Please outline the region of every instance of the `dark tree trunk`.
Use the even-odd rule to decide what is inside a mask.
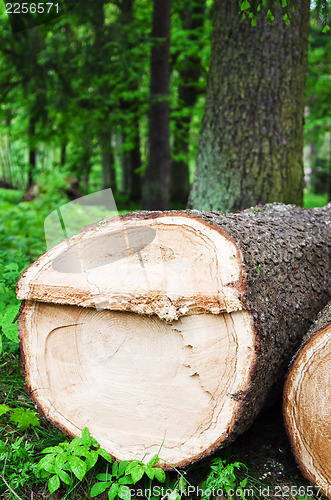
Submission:
[[[130,177],[131,172],[130,169],[130,156],[129,152],[125,151],[120,156],[120,160],[122,175],[121,190],[120,188],[121,193],[127,195],[129,194],[131,182]],[[121,148],[126,141],[126,136],[125,132],[122,132],[121,135],[119,142]]]
[[[1,136],[1,147],[2,151],[1,164],[1,173],[2,177],[1,182],[1,187],[6,187],[9,189],[14,189],[13,181],[11,156],[10,137],[10,119],[7,119],[6,124],[8,128],[8,134]]]
[[[87,227],[69,242],[64,241],[44,254],[24,272],[18,283],[18,298],[25,300],[20,312],[19,327],[27,386],[44,414],[57,426],[72,435],[78,435],[88,421],[90,431],[103,447],[119,460],[138,459],[146,453],[146,462],[156,453],[163,439],[161,467],[186,466],[230,442],[247,429],[263,406],[279,395],[288,364],[317,313],[331,298],[331,276],[329,272],[331,206],[312,210],[277,204],[227,215],[211,212],[143,212],[107,219]],[[83,266],[82,272],[73,273],[74,263]]]
[[[66,144],[63,144],[61,148],[60,164],[62,168],[65,165],[66,161]]]
[[[129,90],[125,99],[121,99],[120,105],[122,113],[125,118],[121,135],[122,143],[130,142],[133,145],[121,155],[122,175],[122,191],[129,196],[129,199],[136,202],[141,200],[141,175],[136,172],[141,166],[140,140],[139,127],[139,103],[135,97],[129,97],[130,92],[134,96],[139,87],[139,77],[131,72],[129,76],[128,86]],[[134,0],[125,0],[120,3],[121,14],[120,19],[121,28],[123,29],[123,37],[122,42],[123,50],[132,50],[135,43],[129,32],[132,28],[132,24],[134,20],[134,13],[133,8],[134,4]],[[128,125],[130,122],[130,129],[128,133]]]
[[[124,151],[121,155],[122,181],[122,185],[121,189],[123,193],[128,195],[130,200],[136,202],[141,200],[141,175],[137,171],[141,166],[140,140],[139,127],[139,121],[137,117],[135,125],[130,134],[129,138],[124,131],[122,132],[121,139],[122,139],[121,143],[124,144],[128,138],[133,144],[129,151]],[[127,108],[123,105],[122,110]]]
[[[131,183],[130,188],[130,200],[138,203],[141,199],[141,192],[142,180],[141,173],[138,172],[141,166],[140,138],[139,125],[138,118],[135,129],[134,140],[134,146],[130,153],[130,179]]]
[[[82,163],[81,165],[83,181],[85,185],[86,189],[88,187],[89,183],[89,177],[91,169],[91,157],[92,147],[90,139],[86,138],[85,137],[82,141],[82,154],[81,159]]]
[[[111,134],[106,132],[99,134],[99,143],[101,152],[102,170],[102,189],[112,188],[113,193],[116,193],[116,178],[114,164],[114,157],[113,148],[111,142]]]
[[[331,334],[331,302],[321,312],[306,336],[303,343],[291,365],[284,388],[283,408],[286,430],[298,465],[303,475],[312,483],[322,490],[326,496],[331,497],[331,453],[330,430],[331,396],[330,362],[331,350],[330,338]]]
[[[298,0],[288,26],[284,22],[277,7],[275,20],[269,25],[263,14],[258,16],[257,25],[253,27],[248,19],[242,21],[237,2],[217,0],[215,4],[214,26],[210,70],[206,97],[205,112],[202,125],[195,176],[190,196],[189,206],[198,209],[204,209],[232,211],[262,203],[278,201],[303,205],[303,128],[309,18],[309,0]]]
[[[185,0],[184,4],[180,12],[183,29],[191,32],[189,38],[196,51],[188,56],[181,64],[178,70],[180,82],[178,90],[178,110],[185,108],[189,110],[189,113],[177,121],[174,135],[173,154],[173,158],[171,166],[171,175],[170,192],[172,201],[185,207],[188,199],[190,186],[189,175],[189,136],[192,114],[192,110],[197,100],[200,91],[198,83],[201,73],[200,41],[201,33],[199,30],[203,25],[204,20],[205,0],[199,2],[193,3],[189,0]]]
[[[310,156],[311,174],[310,178],[311,182],[311,188],[313,193],[316,193],[317,185],[318,185],[317,178],[317,168],[318,154],[318,150],[316,142],[312,141],[310,144]]]
[[[169,91],[170,69],[169,65],[170,41],[171,0],[154,0],[152,35],[154,41],[151,52],[151,73],[150,96],[149,137],[149,159],[142,186],[142,209],[157,209],[162,210],[167,209],[169,205],[170,171],[171,166],[169,116]]]
[[[29,124],[29,156],[28,175],[27,190],[30,189],[33,184],[33,177],[36,169],[36,165],[37,155],[35,141],[36,121],[35,117],[30,117]]]
[[[97,137],[100,150],[102,170],[101,181],[101,189],[111,188],[115,195],[117,189],[114,163],[114,152],[111,142],[112,114],[113,110],[108,103],[111,90],[111,86],[108,80],[103,78],[99,88],[100,95],[103,97],[105,104],[102,115],[98,121],[97,126]],[[106,48],[109,41],[109,33],[107,33],[107,28],[105,24],[105,2],[100,1],[88,3],[88,10],[85,11],[93,24],[96,35],[93,47],[94,60],[92,68],[101,78],[109,58],[109,53]]]

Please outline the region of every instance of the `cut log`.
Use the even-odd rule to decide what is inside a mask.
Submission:
[[[293,361],[288,374],[284,388],[283,410],[286,430],[298,465],[303,475],[312,483],[322,490],[327,497],[331,499],[331,302],[329,302],[310,329],[304,342]]]
[[[51,422],[69,435],[77,436],[86,425],[103,447],[118,460],[150,459],[161,446],[162,468],[183,467],[209,454],[232,440],[249,427],[264,404],[274,396],[292,357],[315,316],[330,298],[329,256],[330,248],[330,206],[311,210],[276,204],[227,215],[194,211],[180,212],[142,212],[105,220],[85,228],[82,233],[50,249],[23,273],[18,284],[18,298],[24,299],[19,318],[19,330],[27,387],[40,410]]]

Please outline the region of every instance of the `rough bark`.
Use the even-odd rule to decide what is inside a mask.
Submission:
[[[330,369],[331,351],[330,341],[331,335],[331,302],[329,302],[311,327],[291,366],[285,383],[283,405],[285,425],[296,461],[303,475],[321,490],[327,497],[331,499],[331,443],[330,439],[331,419],[331,373]]]
[[[171,0],[154,0],[152,35],[154,41],[151,52],[151,72],[149,126],[149,159],[142,185],[142,208],[150,210],[164,210],[169,208],[170,172],[171,164],[169,118],[169,93],[170,71],[169,63],[170,41]]]
[[[199,143],[195,176],[190,196],[189,207],[206,210],[237,210],[260,204],[276,201],[303,205],[303,135],[304,101],[309,19],[309,0],[298,0],[288,26],[284,22],[278,8],[275,20],[270,24],[259,14],[256,27],[252,27],[249,20],[242,20],[237,3],[216,0],[211,59],[206,96],[205,110]]]
[[[18,297],[25,300],[20,313],[19,328],[27,385],[32,397],[49,420],[69,434],[77,435],[86,424],[103,447],[118,459],[149,458],[156,453],[162,441],[162,458],[173,465],[186,466],[230,442],[248,428],[265,403],[274,397],[291,359],[317,312],[323,308],[331,296],[329,269],[330,241],[330,206],[311,210],[276,204],[227,215],[211,212],[141,212],[103,221],[87,227],[81,234],[61,243],[42,256],[24,272],[18,284]]]

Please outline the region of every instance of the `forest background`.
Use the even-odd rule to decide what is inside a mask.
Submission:
[[[266,202],[281,201],[301,204],[303,190],[302,139],[295,137],[293,129],[300,129],[304,112],[305,192],[330,196],[331,130],[329,111],[331,44],[325,23],[329,6],[325,4],[317,21],[313,3],[309,27],[309,2],[298,2],[290,24],[290,9],[283,0],[283,10],[272,2],[263,7],[264,13],[254,18],[248,2],[234,3],[184,0],[157,2],[127,0],[113,2],[81,0],[76,3],[48,4],[49,13],[6,14],[3,7],[0,51],[1,121],[1,153],[0,186],[25,191],[35,184],[41,192],[57,186],[72,197],[111,187],[117,202],[128,208],[141,206],[150,210],[186,207],[196,166],[197,183],[202,185],[206,176],[218,198],[207,205],[192,190],[190,204],[196,208],[231,210]],[[215,121],[212,131],[216,158],[205,158],[207,173],[201,171],[199,158],[210,148],[205,131]],[[224,178],[249,177],[251,182],[237,187],[227,179],[222,192],[217,190]],[[230,191],[236,191],[241,199],[245,190],[253,194],[241,203],[225,199]],[[280,144],[270,143],[270,136],[279,133],[277,121],[282,123]],[[272,193],[269,186],[278,183],[279,174],[284,177],[284,184]],[[268,180],[255,193],[255,187],[267,172]],[[306,78],[306,50],[309,28],[308,72]],[[287,54],[299,50],[300,61]],[[221,181],[216,182],[215,169],[220,172]],[[287,120],[293,123],[292,129],[284,127]],[[296,75],[301,75],[300,85],[296,83]],[[254,136],[249,138],[249,129],[254,129]],[[267,46],[261,53],[260,44]],[[297,49],[290,37],[296,39]],[[295,157],[288,152],[295,149]],[[208,73],[210,84],[207,90]]]

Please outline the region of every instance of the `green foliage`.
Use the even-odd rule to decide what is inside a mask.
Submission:
[[[7,318],[4,318],[5,314],[5,310],[7,306],[11,306],[12,314],[14,314],[14,307],[17,306],[17,303],[15,295],[15,285],[20,273],[18,264],[15,262],[9,263],[8,260],[7,255],[3,253],[4,254],[0,254],[0,326],[4,323],[8,324],[10,314],[7,310]],[[12,320],[13,320],[16,315],[15,314]],[[1,234],[1,227],[0,232]]]
[[[10,189],[0,188],[0,199],[3,203],[3,201],[15,204],[19,203],[24,194],[24,192],[19,190]]]
[[[96,463],[100,455],[111,463],[112,460],[109,454],[100,448],[98,443],[90,434],[88,429],[84,427],[81,438],[76,437],[71,442],[65,441],[60,443],[56,446],[46,448],[41,452],[45,455],[38,464],[38,469],[41,474],[41,478],[48,479],[48,487],[51,494],[60,487],[61,482],[68,486],[72,486],[75,480],[82,481],[88,472]]]
[[[291,13],[296,9],[296,0],[239,0],[239,4],[240,10],[244,19],[247,17],[251,19],[252,26],[256,26],[256,19],[263,7],[266,13],[265,18],[270,23],[275,19],[276,7],[280,7],[285,24],[290,24]],[[330,29],[329,24],[330,0],[317,0],[314,4],[312,12],[316,20],[320,19],[322,25],[321,32],[326,34]]]
[[[126,471],[128,463],[127,461],[123,461],[118,464],[117,462],[112,463],[111,473],[107,472],[96,475],[96,479],[100,482],[95,483],[92,487],[91,492],[91,498],[93,498],[100,494],[104,493],[108,488],[108,496],[109,500],[114,500],[115,498],[119,498],[123,500],[129,499],[131,498],[131,494],[130,490],[127,485],[133,484],[133,479]]]
[[[283,18],[285,23],[288,24],[290,23],[290,17],[295,5],[295,1],[293,0],[239,0],[239,4],[243,19],[247,17],[251,19],[251,25],[255,27],[257,18],[260,14],[263,7],[265,14],[265,18],[270,24],[274,20],[276,12],[276,8],[278,5],[281,9]]]
[[[3,335],[11,342],[18,345],[18,330],[16,320],[18,315],[20,304],[17,305],[13,305],[7,308],[3,314],[0,313],[0,324],[2,331]],[[0,335],[0,356],[2,352],[2,338]]]
[[[15,284],[20,274],[17,263],[9,263],[5,264],[5,255],[0,253],[0,357],[5,347],[11,352],[18,350],[18,331],[16,322],[19,310],[20,304],[16,299],[15,292]]]
[[[216,458],[211,462],[210,471],[205,481],[201,482],[200,486],[204,493],[201,500],[209,500],[212,495],[212,491],[223,490],[226,492],[228,498],[230,499],[229,490],[241,492],[241,489],[245,488],[247,484],[247,479],[239,480],[236,474],[236,471],[247,467],[241,462],[228,463],[220,458]],[[245,500],[244,496],[240,497]]]
[[[161,496],[170,500],[181,500],[181,495],[179,491],[184,494],[187,482],[183,474],[178,471],[179,479],[175,481],[171,481],[170,479],[162,469],[156,466],[160,459],[158,453],[146,464],[139,460],[114,462],[110,473],[107,468],[106,473],[98,474],[96,477],[100,482],[93,484],[91,491],[91,498],[103,493],[108,489],[108,496],[109,500],[119,499],[128,500],[132,498],[132,491],[134,491],[134,487],[138,482],[145,485],[145,491],[154,491],[155,495],[148,497],[152,500],[158,500]],[[166,489],[168,493],[166,497],[162,494],[162,490],[159,490],[160,494],[156,497],[155,485],[155,481],[166,484]],[[128,485],[132,485],[130,489]]]
[[[131,474],[134,483],[138,482],[146,474],[151,480],[156,479],[161,482],[165,482],[165,474],[163,470],[154,466],[159,462],[159,456],[155,455],[146,465],[142,462],[135,460],[128,465],[126,469],[126,473]]]
[[[331,37],[323,35],[318,28],[311,27],[309,40],[308,63],[308,69],[306,91],[306,97],[308,112],[305,118],[305,134],[306,140],[313,141],[319,144],[323,141],[325,134],[331,132],[331,120],[329,110],[331,98],[331,82],[330,78],[331,70]]]
[[[27,430],[31,426],[35,426],[39,425],[39,419],[35,411],[30,409],[22,408],[16,408],[12,410],[12,413],[9,419],[12,422],[16,424],[19,429],[23,431]]]
[[[14,491],[20,488],[25,488],[30,487],[38,481],[37,476],[37,463],[35,457],[35,445],[27,441],[25,437],[21,436],[12,443],[8,443],[4,440],[0,440],[0,474]],[[8,491],[6,485],[0,477],[0,494]]]
[[[309,208],[317,207],[321,207],[325,206],[328,202],[328,198],[327,195],[321,195],[312,193],[310,190],[308,190],[304,192],[304,207]]]
[[[4,404],[0,404],[0,417],[6,413],[11,409],[8,405]]]
[[[12,408],[5,404],[0,404],[0,419],[3,420],[5,414],[7,418],[10,412],[9,416],[8,421],[12,423],[21,431],[25,431],[31,426],[36,426],[40,425],[39,419],[36,412],[32,409],[20,407],[16,408]]]
[[[134,485],[145,477],[149,482],[149,487],[155,480],[162,483],[166,482],[166,474],[162,469],[156,466],[159,461],[159,456],[155,455],[147,464],[137,460],[130,461],[112,462],[111,456],[99,446],[98,442],[90,436],[89,429],[84,427],[81,438],[76,437],[71,442],[65,441],[58,445],[46,448],[41,453],[45,455],[38,464],[37,469],[42,479],[47,479],[49,492],[53,493],[60,488],[61,484],[72,491],[75,486],[86,478],[87,472],[95,466],[100,456],[109,463],[104,473],[98,473],[95,477],[98,481],[91,488],[91,499],[107,491],[109,500],[119,499],[126,500],[131,499],[131,491],[128,485]],[[180,498],[175,487],[171,490],[174,494],[172,498]],[[181,475],[181,484],[177,487],[184,488],[185,478]]]

